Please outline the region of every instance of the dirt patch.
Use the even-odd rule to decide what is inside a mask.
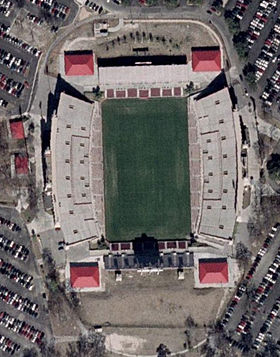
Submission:
[[[91,16],[93,14],[84,7],[82,7],[79,14],[78,20],[81,21]]]
[[[104,325],[103,331],[108,335],[115,334],[123,336],[127,335],[141,338],[135,345],[130,344],[130,349],[136,347],[137,352],[154,353],[155,346],[167,338],[173,351],[182,350],[186,339],[186,319],[190,314],[194,320],[195,326],[192,330],[191,341],[193,346],[205,337],[205,326],[211,324],[215,319],[223,293],[223,289],[206,289],[200,290],[194,289],[193,270],[186,271],[185,281],[178,281],[176,271],[165,271],[157,275],[141,275],[136,272],[123,273],[123,281],[116,283],[114,273],[105,271],[106,292],[98,294],[90,293],[81,295],[80,316],[82,321],[90,325]]]
[[[207,324],[215,319],[217,309],[223,294],[223,290],[208,289],[198,290],[193,288],[194,284],[193,271],[191,270],[186,272],[184,281],[178,281],[176,271],[165,271],[157,275],[146,275],[140,276],[138,272],[123,273],[123,281],[117,283],[113,273],[105,272],[105,281],[107,292],[100,294],[81,294],[82,309],[81,314],[82,319],[92,324],[104,324],[108,322],[112,325],[133,327],[138,326],[169,327],[167,326],[179,327],[183,327],[186,319],[188,315],[192,315],[196,323],[201,326]],[[88,315],[89,309],[95,311],[94,314]],[[202,307],[208,305],[207,311]]]
[[[109,350],[129,353],[134,354],[141,354],[148,355],[155,354],[158,346],[162,343],[166,344],[171,352],[176,352],[181,351],[189,347],[191,348],[204,339],[206,338],[205,329],[201,328],[193,328],[190,341],[191,345],[187,345],[187,340],[186,335],[183,329],[175,328],[170,329],[156,328],[155,329],[149,328],[134,328],[130,329],[126,328],[121,328],[115,329],[111,328],[107,328],[103,330],[106,334],[106,349]]]
[[[44,24],[42,26],[38,26],[38,25],[30,22],[27,18],[27,10],[21,9],[11,28],[11,33],[15,36],[26,42],[31,45],[36,47],[42,51],[49,47],[49,45],[52,40],[54,36],[49,30],[50,25]]]

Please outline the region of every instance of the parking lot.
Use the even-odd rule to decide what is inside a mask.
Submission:
[[[42,296],[41,289],[42,283],[34,263],[34,259],[30,244],[30,237],[17,211],[12,209],[0,208],[0,274],[1,278],[0,289],[0,356],[10,356],[14,350],[15,355],[19,355],[25,347],[39,347],[46,339],[45,335],[48,330],[49,323],[44,307],[46,303]]]
[[[26,111],[38,62],[43,53],[34,43],[27,43],[19,37],[13,35],[12,27],[19,13],[26,12],[24,16],[31,26],[36,26],[36,31],[42,31],[43,34],[47,30],[55,36],[60,27],[71,23],[76,15],[79,6],[69,0],[53,1],[55,0],[24,0],[24,9],[19,9],[15,0],[0,0],[0,57],[0,111],[7,112],[11,115],[18,114]]]
[[[280,234],[279,225],[273,227],[253,261],[249,269],[245,278],[241,283],[226,310],[222,320],[222,325],[231,343],[237,347],[244,351],[252,348],[259,351],[263,351],[269,339],[273,338],[276,344],[280,339],[280,330],[276,327],[279,326],[280,298],[280,286],[279,282],[280,274],[280,247],[279,238]]]
[[[256,71],[257,95],[260,99],[260,103],[267,109],[277,109],[280,99],[278,95],[279,86],[278,78],[271,82],[271,78],[280,65],[280,2],[275,0],[262,0],[258,1],[244,0],[238,0],[234,3],[230,2],[230,10],[232,10],[232,17],[240,23],[240,30],[246,34],[245,40],[248,46],[249,51],[248,56],[248,62],[253,65]]]

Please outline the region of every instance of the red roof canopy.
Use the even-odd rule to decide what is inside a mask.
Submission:
[[[198,72],[205,72],[220,71],[221,69],[221,53],[219,48],[215,49],[210,49],[206,47],[205,49],[201,48],[193,48],[192,51],[192,67],[193,71]]]
[[[24,154],[16,154],[15,157],[15,166],[16,174],[24,174],[24,175],[28,174],[28,157]]]
[[[65,72],[66,77],[67,76],[78,76],[93,75],[94,71],[93,59],[93,55],[92,52],[88,52],[78,51],[76,52],[69,52],[64,54]]]
[[[227,283],[228,281],[228,264],[226,259],[200,259],[199,262],[199,279],[201,284],[223,283]]]
[[[14,121],[10,121],[10,127],[12,138],[17,139],[23,139],[25,137],[24,133],[24,129],[23,125],[22,120],[12,120]]]
[[[93,263],[70,263],[70,282],[72,287],[75,288],[86,288],[99,287],[100,285],[99,269],[97,261]]]

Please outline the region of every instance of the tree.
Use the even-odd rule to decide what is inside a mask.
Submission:
[[[59,352],[55,350],[55,347],[53,343],[47,344],[43,343],[40,347],[41,351],[43,357],[60,357],[60,353]]]
[[[179,1],[177,0],[165,0],[165,4],[169,7],[175,7],[179,6]]]
[[[280,155],[276,153],[272,153],[270,158],[267,162],[267,168],[270,178],[278,183],[280,180]]]
[[[192,316],[190,315],[189,314],[185,322],[186,326],[186,327],[191,328],[195,327],[196,325],[194,320]]]
[[[251,252],[249,250],[242,242],[238,242],[236,245],[236,258],[241,261],[241,262],[246,263],[248,262],[251,256]]]
[[[241,59],[247,59],[249,51],[248,46],[247,37],[247,33],[242,31],[240,32],[239,32],[233,36],[233,42],[235,47],[238,54]]]
[[[24,349],[23,353],[23,357],[38,357],[38,354],[35,348],[27,349],[28,348]]]
[[[194,85],[193,81],[190,81],[189,84],[186,85],[186,90],[185,90],[187,94],[191,94],[192,93],[194,89]]]
[[[15,2],[17,7],[19,8],[23,8],[25,4],[25,0],[16,0]]]
[[[90,332],[86,335],[80,335],[77,343],[73,343],[69,344],[67,354],[67,356],[72,357],[87,357],[91,356],[98,357],[103,357],[105,354],[105,338],[103,335],[96,333],[93,331],[88,331]]]
[[[170,351],[166,345],[162,344],[160,344],[157,349],[156,351],[157,353],[157,357],[165,357],[169,355],[170,355],[171,352]]]
[[[221,11],[223,8],[223,0],[214,0],[212,4],[212,6],[216,8],[216,9]]]
[[[53,16],[51,16],[51,14],[46,10],[42,8],[40,8],[39,15],[39,17],[44,19],[47,23],[48,24],[52,25],[54,22],[55,21]]]
[[[276,342],[275,340],[271,338],[267,338],[265,348],[262,356],[267,357],[279,357],[278,347]]]
[[[247,82],[252,86],[255,84],[256,80],[256,67],[250,63],[249,63],[244,66],[243,73]]]
[[[227,23],[229,30],[232,34],[238,34],[236,33],[240,32],[240,23],[238,19],[237,18],[227,17],[225,19]]]

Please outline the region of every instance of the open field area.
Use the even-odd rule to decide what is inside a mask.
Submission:
[[[189,190],[187,116],[186,103],[185,99],[171,99],[135,100],[112,100],[103,102],[103,126],[105,177],[105,196],[106,236],[110,241],[131,240],[144,233],[159,239],[177,239],[184,238],[190,231],[190,194]]]
[[[196,325],[190,329],[192,346],[205,338],[205,331],[204,324],[209,325],[214,321],[224,293],[224,289],[208,289],[198,290],[194,289],[193,270],[185,271],[185,280],[178,282],[176,271],[165,271],[157,275],[149,274],[141,276],[138,272],[123,272],[123,282],[115,282],[114,273],[105,272],[106,292],[99,294],[94,293],[80,294],[81,303],[80,308],[80,315],[83,322],[94,324],[108,325],[103,328],[104,333],[110,336],[111,347],[115,349],[142,354],[155,354],[156,347],[161,343],[166,343],[172,351],[183,350],[183,345],[185,341],[186,319],[190,314]]]

